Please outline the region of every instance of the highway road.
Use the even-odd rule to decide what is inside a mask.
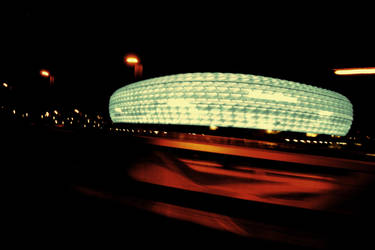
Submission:
[[[75,189],[82,194],[107,200],[115,200],[121,204],[139,209],[166,218],[210,229],[210,237],[218,232],[239,236],[243,240],[256,240],[283,246],[302,248],[322,248],[350,244],[357,241],[344,239],[357,239],[366,240],[366,233],[359,234],[364,218],[371,222],[372,218],[371,194],[374,177],[373,162],[261,148],[248,147],[181,139],[142,135],[142,136],[116,138],[132,144],[132,150],[139,152],[125,162],[122,174],[128,178],[129,191],[118,191],[126,189],[117,185],[113,188],[106,188],[104,184],[101,189],[78,185]]]
[[[13,161],[12,167],[6,168],[4,188],[7,192],[6,198],[8,234],[36,243],[57,242],[68,245],[73,242],[95,245],[99,242],[106,244],[137,244],[144,246],[171,248],[178,246],[221,246],[227,243],[232,246],[239,244],[255,248],[324,249],[348,246],[359,248],[371,242],[371,232],[367,228],[374,222],[372,200],[374,189],[373,162],[270,149],[152,136],[121,136],[87,132],[63,132],[38,130],[30,133],[17,133],[6,140],[8,147],[2,156]],[[43,141],[42,146],[36,146],[35,141]]]

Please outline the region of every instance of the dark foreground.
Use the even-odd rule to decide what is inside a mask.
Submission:
[[[357,249],[365,248],[372,240],[374,216],[372,202],[374,191],[372,182],[360,187],[354,187],[359,191],[343,199],[344,213],[330,211],[307,209],[257,202],[157,185],[150,183],[139,182],[129,177],[127,168],[136,162],[146,158],[155,151],[167,154],[175,152],[145,144],[131,137],[122,137],[89,131],[65,131],[42,127],[34,127],[11,124],[4,124],[2,128],[2,203],[3,211],[2,215],[3,238],[10,242],[12,246],[26,245],[53,248],[61,246],[70,247],[82,246],[127,247],[135,248],[134,243],[139,247],[161,247],[169,249],[183,247],[219,247],[267,249],[301,249],[353,247]]]

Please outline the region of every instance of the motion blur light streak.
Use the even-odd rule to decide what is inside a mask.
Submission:
[[[173,75],[149,79],[133,83],[119,89],[112,94],[109,105],[109,111],[111,119],[115,123],[164,124],[208,126],[246,128],[336,135],[346,135],[350,128],[353,118],[353,108],[349,100],[341,94],[324,89],[294,82],[267,77],[241,74],[217,73],[192,73]]]
[[[228,169],[204,166],[204,162],[198,161],[196,163],[181,160],[172,155],[157,150],[148,160],[140,161],[132,166],[129,170],[129,175],[133,178],[138,181],[175,188],[245,200],[304,208],[323,210],[333,201],[335,192],[340,189],[340,185],[334,180],[310,176],[289,175],[284,172],[273,171],[269,171],[265,169],[259,169],[256,171],[241,171],[233,169]]]
[[[334,73],[337,75],[360,75],[375,74],[375,67],[368,67],[366,68],[348,68],[338,69],[334,69]]]
[[[245,237],[250,237],[280,242],[309,246],[319,246],[323,244],[308,233],[286,228],[281,226],[272,225],[268,225],[265,223],[227,216],[219,213],[210,212],[163,202],[157,201],[146,200],[134,197],[117,196],[112,194],[96,191],[89,188],[79,186],[75,186],[76,190],[86,195],[92,196],[103,199],[117,200],[123,204],[138,208],[139,209],[155,213],[170,218],[189,222],[215,229],[230,232]]]
[[[260,174],[265,175],[261,178],[265,180],[268,178],[267,175],[280,176],[295,177],[307,179],[315,179],[328,181],[332,181],[333,179],[329,177],[319,176],[310,174],[310,175],[306,174],[294,173],[283,171],[267,170],[253,167],[241,166],[237,166],[232,169],[215,169],[216,166],[210,162],[184,159],[179,158],[178,160],[184,163],[196,171],[201,172],[210,173],[214,173],[218,175],[229,175],[235,177],[249,177],[253,178],[253,174]],[[242,171],[236,171],[238,170],[244,170]]]
[[[201,143],[186,141],[161,138],[146,137],[142,137],[149,143],[155,145],[166,147],[177,148],[197,151],[221,154],[269,160],[311,165],[337,168],[341,168],[359,171],[374,172],[375,163],[356,160],[315,155],[304,154],[263,149],[248,147],[244,147],[211,143]]]

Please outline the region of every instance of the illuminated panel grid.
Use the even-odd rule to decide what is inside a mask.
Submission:
[[[188,73],[159,77],[136,82],[121,88],[114,92],[110,99],[109,108],[110,117],[114,123],[167,124],[192,125],[262,129],[336,135],[346,135],[350,128],[353,118],[353,112],[352,105],[346,97],[336,92],[300,83],[267,77],[243,74],[219,73]]]

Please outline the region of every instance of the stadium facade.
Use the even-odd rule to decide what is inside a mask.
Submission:
[[[225,127],[257,129],[335,135],[343,136],[347,134],[351,126],[353,118],[353,108],[351,103],[345,96],[333,91],[305,84],[268,77],[245,74],[219,73],[189,73],[165,76],[139,81],[125,86],[115,91],[110,98],[109,109],[111,120],[115,123],[137,124],[180,125]]]

